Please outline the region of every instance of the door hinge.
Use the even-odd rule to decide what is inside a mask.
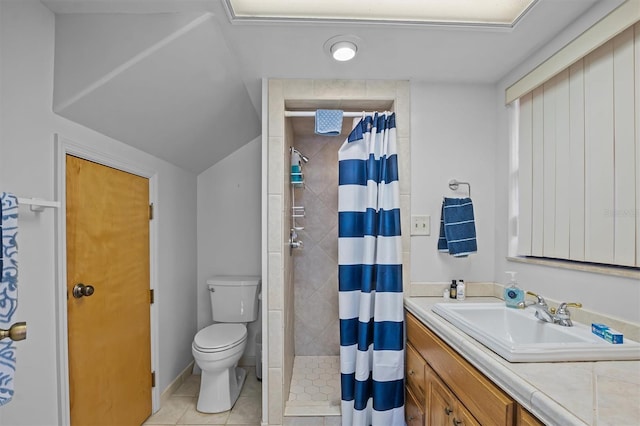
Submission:
[[[155,293],[154,289],[150,289],[150,304],[153,304],[155,300]]]
[[[152,371],[151,374],[151,386],[154,387],[156,386],[156,382],[155,371]]]
[[[151,203],[149,205],[149,220],[153,220],[154,216],[154,205],[155,204]]]

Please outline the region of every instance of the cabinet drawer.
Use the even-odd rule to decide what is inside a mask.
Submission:
[[[407,344],[406,351],[406,377],[407,383],[413,392],[418,402],[422,404],[424,401],[425,367],[426,363],[411,344]]]
[[[452,349],[411,314],[407,312],[407,332],[408,340],[416,350],[420,354],[447,385],[460,401],[479,422],[484,425],[509,426],[514,425],[516,404],[508,395],[496,386],[473,366]]]
[[[418,402],[416,398],[411,391],[407,386],[406,390],[405,413],[406,420],[407,426],[424,426],[424,414],[422,410],[422,404]]]

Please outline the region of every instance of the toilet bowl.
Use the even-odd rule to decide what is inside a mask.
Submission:
[[[197,333],[192,344],[192,352],[195,361],[202,371],[200,393],[196,407],[198,411],[206,413],[216,413],[229,410],[236,401],[246,377],[246,371],[236,366],[243,353],[247,343],[247,330],[245,324],[227,323],[221,323],[208,326]]]
[[[230,410],[238,398],[246,377],[246,371],[237,365],[247,345],[247,324],[258,319],[258,297],[260,285],[260,277],[250,276],[218,276],[207,280],[212,310],[212,319],[215,323],[204,328],[195,335],[192,345],[192,353],[195,361],[202,372],[199,395],[196,407],[198,411],[205,413],[217,413]]]

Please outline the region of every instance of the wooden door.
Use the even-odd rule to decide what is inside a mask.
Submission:
[[[66,159],[67,294],[70,407],[72,425],[140,425],[151,413],[150,315],[149,236],[149,184],[148,179],[68,155]],[[77,283],[93,286],[94,294],[75,298],[72,290]]]

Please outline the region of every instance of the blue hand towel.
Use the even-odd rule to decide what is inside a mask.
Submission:
[[[455,257],[465,257],[472,253],[477,252],[477,245],[474,214],[472,202],[470,198],[444,198],[442,205],[441,212],[440,232],[438,242],[438,250],[442,252],[447,252]]]
[[[14,314],[17,308],[17,280],[18,276],[17,263],[18,202],[17,197],[11,193],[0,192],[0,234],[1,238],[0,247],[1,254],[0,259],[0,328],[7,329],[12,325]],[[14,391],[14,376],[16,365],[16,347],[13,341],[9,339],[3,339],[0,343],[0,406],[9,402],[12,398]]]
[[[315,133],[319,135],[332,136],[336,136],[341,133],[343,117],[343,110],[333,110],[317,109],[315,115]]]

